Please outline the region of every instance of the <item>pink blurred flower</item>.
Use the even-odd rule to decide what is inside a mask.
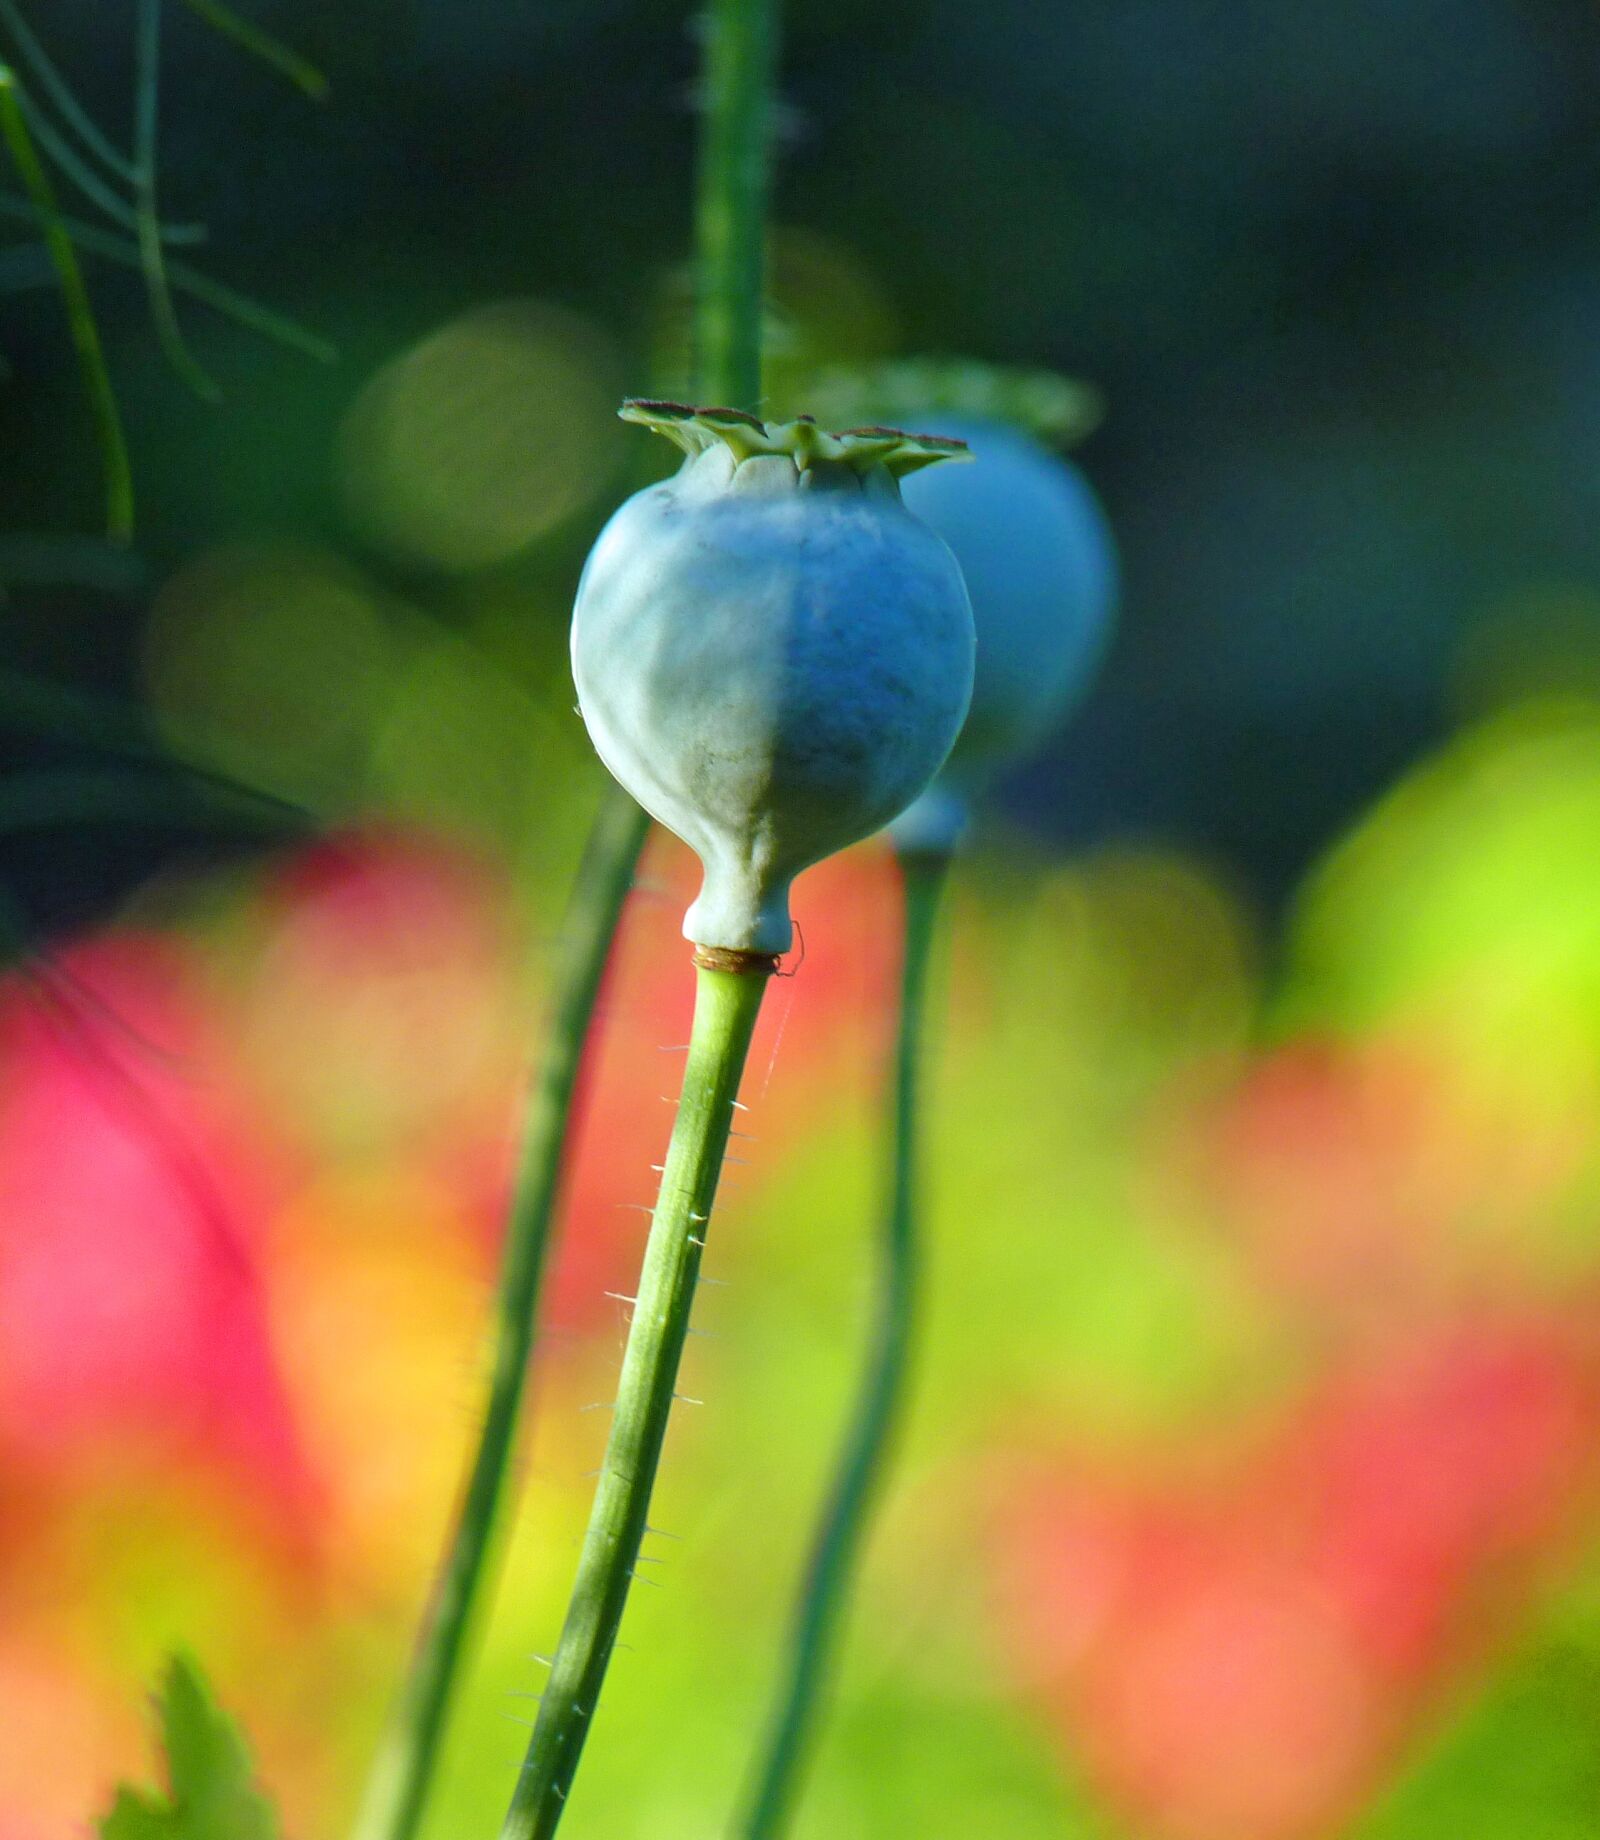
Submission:
[[[175,941],[131,931],[77,946],[60,961],[69,983],[13,976],[0,994],[0,1444],[7,1467],[48,1475],[138,1448],[152,1462],[218,1462],[280,1517],[309,1511],[311,1490],[264,1323],[257,1266],[260,1241],[283,1165],[243,1103],[196,980]]]
[[[248,904],[231,1003],[237,1049],[277,1123],[321,1159],[413,1160],[434,1153],[447,1155],[503,1100],[523,1051],[528,1001],[503,877],[494,866],[454,842],[423,834],[374,828],[329,836],[272,867]]]

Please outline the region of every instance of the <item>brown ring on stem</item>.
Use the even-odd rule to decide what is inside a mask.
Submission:
[[[777,972],[779,956],[742,949],[705,946],[696,944],[693,955],[693,963],[697,968],[727,972],[739,975],[771,975]]]

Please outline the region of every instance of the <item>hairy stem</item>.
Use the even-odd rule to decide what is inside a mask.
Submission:
[[[466,1657],[472,1618],[491,1569],[493,1537],[511,1469],[581,1059],[607,957],[650,820],[626,793],[610,787],[587,843],[566,918],[564,945],[554,981],[554,1007],[544,1058],[532,1088],[494,1308],[494,1349],[490,1383],[477,1444],[411,1666],[373,1766],[354,1831],[354,1840],[408,1840],[418,1829],[443,1740],[449,1703]]]
[[[568,957],[558,978],[555,1027],[524,1149],[523,1172],[503,1254],[494,1378],[477,1449],[434,1598],[398,1706],[376,1762],[354,1840],[413,1840],[437,1766],[449,1705],[460,1675],[470,1616],[488,1568],[491,1532],[514,1445],[557,1195],[558,1170],[569,1126],[578,1055],[590,1023],[601,974],[649,820],[620,789],[613,789],[591,837],[573,906]],[[759,394],[760,296],[765,199],[767,102],[778,0],[717,0],[704,71],[708,121],[703,152],[697,256],[701,278],[698,390],[732,402]],[[531,1764],[520,1781],[507,1832],[552,1831],[583,1741],[581,1733],[547,1773],[550,1828],[527,1826],[541,1817],[528,1795],[537,1775]],[[586,1731],[593,1693],[584,1698]]]
[[[502,1840],[548,1840],[558,1827],[613,1650],[647,1525],[648,1507],[669,1417],[707,1228],[727,1143],[738,1086],[772,961],[750,955],[739,968],[698,962],[695,1017],[680,1101],[646,1250],[605,1457],[565,1622],[521,1776],[502,1833]]]
[[[696,382],[703,399],[733,408],[756,409],[761,397],[761,316],[765,255],[765,216],[770,158],[770,98],[777,62],[778,16],[777,0],[711,0],[704,17],[705,42],[702,87],[706,114],[696,214],[697,267]]]
[[[919,1265],[917,1170],[919,1075],[931,946],[949,859],[942,855],[904,857],[904,952],[889,1123],[891,1151],[872,1337],[862,1384],[829,1499],[820,1522],[793,1621],[784,1680],[737,1832],[745,1840],[774,1840],[787,1826],[835,1657],[844,1612],[877,1495],[883,1486],[903,1408],[915,1326]]]

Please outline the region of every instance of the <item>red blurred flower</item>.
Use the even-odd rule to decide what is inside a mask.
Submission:
[[[1594,1322],[1505,1317],[1468,1320],[1375,1363],[1331,1375],[1249,1450],[1143,1477],[1070,1462],[1024,1487],[1001,1529],[1007,1622],[1024,1676],[1060,1717],[1063,1732],[1108,1798],[1159,1840],[1309,1840],[1341,1831],[1445,1683],[1481,1657],[1503,1633],[1590,1504],[1600,1459],[1600,1392]]]

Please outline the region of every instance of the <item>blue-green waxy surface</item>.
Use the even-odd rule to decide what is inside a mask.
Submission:
[[[947,545],[907,511],[889,467],[765,451],[744,457],[718,440],[688,457],[675,477],[631,497],[609,521],[586,564],[573,616],[572,657],[580,709],[604,764],[653,816],[695,848],[705,869],[703,888],[685,918],[685,935],[702,946],[780,954],[792,945],[787,891],[799,870],[883,827],[921,793],[945,760],[965,718],[972,684],[975,633],[962,575]]]
[[[1112,629],[1119,585],[1115,548],[1105,516],[1082,471],[1019,431],[996,422],[944,415],[938,426],[969,443],[976,463],[959,469],[935,467],[908,477],[903,486],[906,505],[945,540],[960,563],[971,598],[977,630],[976,670],[971,709],[961,735],[934,784],[893,825],[893,837],[901,850],[948,850],[965,827],[972,802],[995,778],[1035,750],[1066,717],[1094,679]]]

